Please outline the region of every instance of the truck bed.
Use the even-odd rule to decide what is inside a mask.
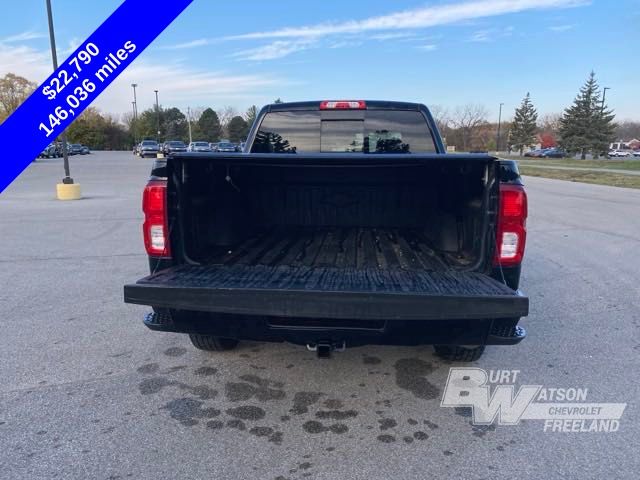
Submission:
[[[281,227],[263,231],[232,248],[219,248],[206,263],[225,265],[245,265],[326,267],[364,269],[415,269],[431,271],[443,271],[447,269],[444,259],[431,248],[427,239],[421,229],[357,228],[285,228]]]
[[[295,240],[276,232],[271,233],[266,244],[261,236],[216,256],[206,265],[184,265],[162,270],[124,288],[126,302],[166,308],[252,315],[303,318],[323,318],[383,320],[477,319],[519,317],[528,314],[528,299],[484,274],[449,270],[431,256],[409,232],[366,229],[313,231]],[[346,248],[347,242],[352,242],[353,249]]]

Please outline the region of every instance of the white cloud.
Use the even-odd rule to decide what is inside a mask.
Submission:
[[[363,45],[363,42],[358,40],[342,40],[344,41],[339,41],[329,44],[329,48],[333,49],[346,48],[353,48],[358,47]]]
[[[226,39],[304,38],[315,38],[332,35],[360,33],[374,31],[425,28],[496,16],[521,12],[531,10],[568,8],[589,4],[590,0],[473,0],[462,2],[445,4],[418,8],[381,16],[371,17],[361,20],[346,21],[294,27],[289,27],[277,30],[256,32],[228,37]]]
[[[491,34],[493,30],[482,30],[474,33],[472,35],[469,40],[469,41],[474,42],[479,42],[477,43],[486,42],[492,40]]]
[[[210,39],[202,38],[191,41],[173,45],[161,46],[160,49],[169,50],[176,50],[193,48],[203,46],[209,45],[213,41]]]
[[[417,47],[418,49],[426,51],[433,51],[437,50],[437,45],[433,44],[425,44],[427,45],[422,45]]]
[[[478,42],[476,43],[490,42],[496,40],[500,38],[508,37],[512,36],[515,30],[513,26],[509,26],[504,28],[500,29],[495,28],[491,29],[480,30],[473,33],[469,39],[470,42]]]
[[[369,38],[373,40],[385,41],[388,40],[395,40],[413,38],[417,35],[415,32],[396,32],[394,33],[386,33],[371,35]]]
[[[567,25],[563,25],[551,26],[548,28],[550,31],[557,32],[565,32],[571,30],[576,26],[568,23]]]
[[[0,43],[0,77],[8,73],[13,73],[24,77],[39,84],[46,79],[53,71],[50,54],[44,51],[40,51],[25,45],[11,45]]]
[[[46,35],[43,33],[32,31],[26,31],[1,39],[0,38],[0,42],[5,43],[19,42],[31,40],[36,39],[44,38]]]
[[[132,94],[131,83],[138,83],[138,102],[140,110],[150,107],[155,100],[153,89],[159,90],[162,104],[181,107],[206,104],[211,105],[219,105],[232,103],[247,104],[247,98],[263,97],[281,88],[291,84],[285,80],[269,74],[232,74],[225,72],[196,69],[185,63],[179,62],[160,65],[148,58],[139,58],[120,75],[96,100],[93,105],[105,112],[119,114],[131,111]],[[53,72],[49,50],[40,51],[25,45],[11,45],[0,43],[0,77],[11,72],[40,84]]]
[[[233,53],[231,56],[241,60],[260,61],[277,59],[285,57],[293,53],[309,49],[317,44],[314,40],[306,39],[301,40],[290,41],[286,40],[278,40],[262,46],[248,49]]]

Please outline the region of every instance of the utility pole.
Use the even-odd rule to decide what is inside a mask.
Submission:
[[[160,139],[160,114],[158,98],[158,90],[154,90],[156,99],[156,103],[157,123],[157,140],[159,143]]]
[[[500,103],[499,108],[499,116],[497,132],[496,147],[497,152],[501,151],[500,150],[501,130],[501,114],[504,103]]]
[[[190,145],[192,142],[192,131],[191,124],[190,107],[187,107],[187,118],[188,122],[189,140]]]
[[[46,0],[48,22],[52,60],[54,71],[58,68],[57,54],[56,47],[52,13],[51,2],[50,0]],[[61,136],[63,151],[63,160],[65,177],[62,179],[63,184],[73,184],[74,182],[70,175],[70,169],[69,165],[66,133],[64,131]]]

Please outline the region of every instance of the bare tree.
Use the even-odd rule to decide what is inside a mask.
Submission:
[[[474,134],[479,127],[485,125],[487,122],[488,112],[485,106],[478,104],[468,104],[466,105],[457,107],[451,117],[451,125],[455,128],[459,130],[462,141],[462,150],[466,151],[471,144]]]
[[[224,134],[228,137],[228,126],[232,118],[238,115],[238,111],[234,107],[230,106],[225,106],[218,112],[218,116],[223,129]]]
[[[560,126],[560,121],[562,117],[562,113],[549,113],[544,115],[540,118],[538,122],[541,133],[549,133],[555,136],[557,136]]]
[[[429,109],[440,132],[444,135],[451,122],[450,117],[449,110],[441,105],[430,105]]]

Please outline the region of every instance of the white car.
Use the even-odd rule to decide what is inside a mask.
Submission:
[[[208,142],[198,141],[194,142],[191,142],[188,147],[188,151],[191,152],[211,152],[212,150]]]
[[[610,150],[608,154],[609,157],[627,157],[631,156],[631,152],[622,150]]]

